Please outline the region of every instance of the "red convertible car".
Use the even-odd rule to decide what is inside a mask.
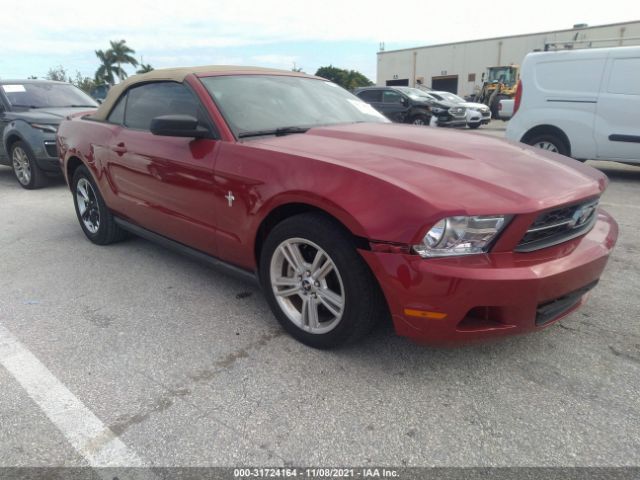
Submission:
[[[390,123],[368,105],[329,81],[299,73],[240,67],[202,67],[156,71],[130,78],[113,88],[98,111],[64,120],[57,133],[61,166],[71,189],[80,226],[89,240],[100,245],[116,242],[132,232],[259,281],[276,318],[291,335],[310,346],[328,348],[363,337],[379,318],[392,317],[397,333],[425,343],[451,344],[540,330],[577,309],[601,275],[617,237],[617,224],[597,203],[608,182],[603,173],[559,155],[474,134]]]

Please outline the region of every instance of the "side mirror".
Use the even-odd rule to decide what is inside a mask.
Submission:
[[[408,98],[403,98],[401,102],[404,107],[409,106],[410,103]]]
[[[210,136],[209,130],[199,125],[198,121],[195,117],[188,115],[177,115],[165,115],[156,117],[152,119],[150,127],[151,134],[165,136],[183,137],[194,138],[202,138]]]

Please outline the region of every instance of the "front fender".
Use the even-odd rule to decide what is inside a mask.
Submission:
[[[9,149],[11,144],[16,140],[20,140],[27,144],[36,158],[48,158],[44,145],[45,140],[55,141],[55,133],[47,134],[30,126],[25,120],[15,119],[8,123],[4,130],[2,140],[4,148],[8,157],[10,154]]]

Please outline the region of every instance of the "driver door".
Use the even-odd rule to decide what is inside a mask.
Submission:
[[[154,82],[131,88],[119,102],[124,102],[122,122],[120,128],[116,129],[109,145],[106,168],[112,195],[116,197],[119,208],[134,223],[154,232],[212,255],[216,253],[215,232],[213,165],[219,141],[213,138],[190,138],[154,135],[149,130],[152,119],[161,115],[184,114],[199,118],[200,124],[210,129],[215,138],[213,125],[196,95],[185,84],[174,82]],[[113,109],[115,114],[120,104]]]
[[[382,108],[384,111],[385,116],[394,122],[401,123],[405,123],[409,109],[409,101],[399,92],[392,90],[384,90],[382,96]]]

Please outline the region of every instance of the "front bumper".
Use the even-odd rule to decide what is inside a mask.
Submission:
[[[466,116],[462,117],[455,117],[449,116],[447,117],[439,117],[436,123],[440,126],[466,126],[467,122]]]
[[[528,253],[510,252],[450,258],[424,259],[416,255],[359,251],[377,278],[387,300],[397,333],[420,343],[445,345],[458,344],[541,330],[577,309],[584,301],[587,289],[595,284],[602,273],[617,239],[618,229],[616,222],[606,212],[600,211],[597,222],[588,234],[556,246]],[[442,318],[428,318],[416,316],[414,312],[438,312]]]

